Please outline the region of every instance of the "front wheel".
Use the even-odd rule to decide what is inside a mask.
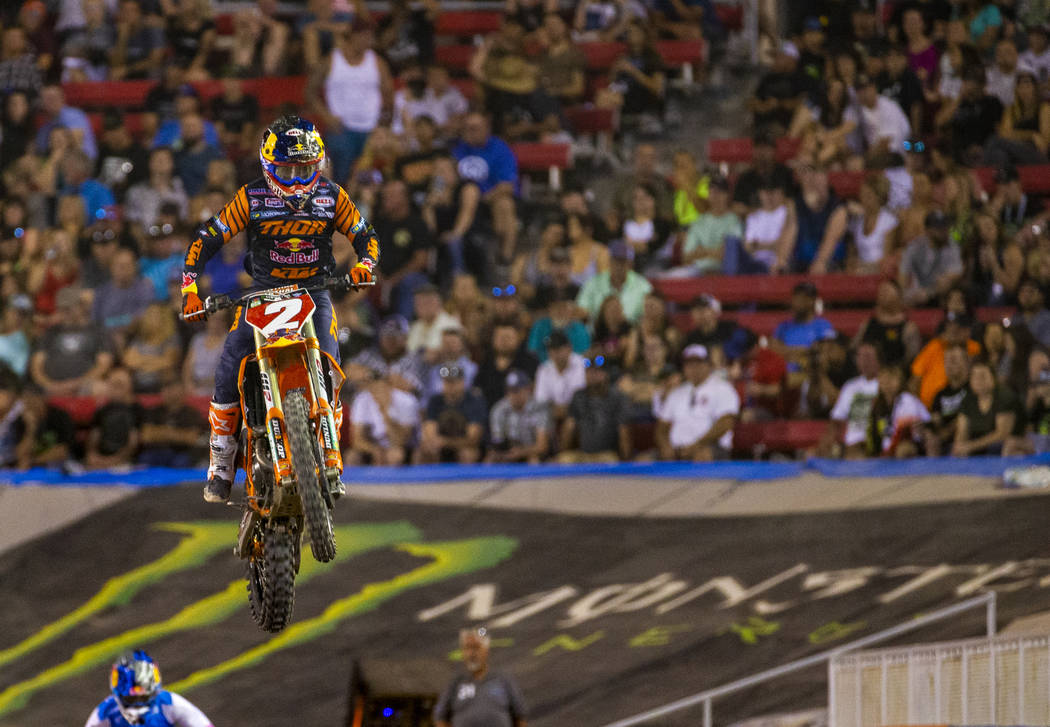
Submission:
[[[312,553],[316,560],[323,563],[331,561],[336,556],[336,546],[331,512],[325,500],[322,489],[324,468],[317,458],[317,444],[309,419],[309,407],[305,396],[299,391],[293,391],[286,395],[284,405],[285,421],[288,433],[291,461],[302,503]]]
[[[299,535],[290,523],[271,523],[259,523],[253,536],[253,552],[248,561],[248,582],[249,604],[252,616],[261,629],[270,632],[279,632],[290,622],[294,603],[294,583],[296,572],[296,551]]]

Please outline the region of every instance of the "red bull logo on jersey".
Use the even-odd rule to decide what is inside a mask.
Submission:
[[[296,238],[290,238],[283,240],[277,240],[273,243],[276,250],[270,250],[270,259],[274,262],[282,264],[305,264],[317,262],[319,258],[319,252],[312,241]],[[288,253],[283,255],[281,250]]]

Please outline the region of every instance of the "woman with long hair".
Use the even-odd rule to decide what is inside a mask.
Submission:
[[[1015,427],[1017,405],[1012,391],[998,384],[993,366],[985,358],[972,362],[970,376],[970,389],[960,406],[952,455],[961,457],[985,454],[994,455],[1000,454],[1004,445]]]
[[[986,164],[997,167],[1024,164],[1038,164],[1047,162],[1047,152],[1050,145],[1050,104],[1042,99],[1038,80],[1033,70],[1021,67],[1017,72],[1013,104],[1004,109],[997,135],[993,136],[986,144],[984,158]]]

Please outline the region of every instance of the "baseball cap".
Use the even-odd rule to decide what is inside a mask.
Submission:
[[[729,179],[727,177],[720,175],[716,175],[710,179],[709,185],[711,189],[718,189],[722,191],[728,192],[731,187]]]
[[[709,308],[713,310],[717,313],[721,313],[721,304],[714,296],[704,293],[693,299],[691,307],[696,308]]]
[[[855,89],[860,89],[869,86],[875,85],[874,79],[866,74],[861,73],[856,76],[855,85]]]
[[[631,262],[634,258],[634,250],[625,242],[621,240],[615,240],[609,246],[609,254],[612,259]]]
[[[439,375],[441,379],[462,379],[464,375],[463,369],[458,365],[453,363],[439,367]]]
[[[709,355],[708,350],[703,344],[691,344],[686,346],[682,353],[682,357],[683,361],[689,359],[708,360]]]
[[[379,331],[379,335],[407,335],[409,330],[409,323],[405,317],[399,314],[395,314],[389,316],[382,321]]]
[[[570,343],[569,339],[565,332],[559,329],[556,329],[547,336],[545,340],[545,345],[547,349],[554,349],[569,345]]]
[[[806,18],[803,24],[803,31],[823,31],[824,27],[819,18],[814,16],[811,16]]]
[[[932,210],[926,215],[924,223],[926,227],[935,228],[946,228],[950,226],[951,222],[948,216],[942,210]]]
[[[432,283],[427,282],[421,285],[414,290],[414,295],[431,294],[440,295],[440,289]]]
[[[815,298],[818,294],[817,288],[813,282],[807,280],[798,283],[793,287],[792,292],[794,294],[804,294]]]
[[[507,390],[525,388],[531,384],[531,380],[527,373],[521,370],[513,369],[506,375],[505,384]]]
[[[954,311],[949,311],[945,317],[945,322],[946,324],[950,323],[958,325],[965,328],[970,328],[973,322],[971,317],[967,314]]]

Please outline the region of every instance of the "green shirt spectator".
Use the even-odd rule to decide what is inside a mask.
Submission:
[[[615,296],[619,298],[626,318],[633,323],[641,316],[645,297],[652,291],[652,285],[646,278],[631,269],[634,256],[633,250],[623,241],[615,241],[609,246],[610,258],[610,271],[598,273],[588,280],[581,289],[576,301],[578,306],[586,310],[592,320],[597,317],[603,302],[608,296]]]
[[[709,186],[708,197],[709,207],[707,212],[701,214],[689,225],[682,250],[683,263],[692,264],[700,273],[715,273],[722,269],[722,253],[727,236],[743,237],[743,226],[739,217],[729,209],[730,199],[728,181],[719,178],[712,181]]]

